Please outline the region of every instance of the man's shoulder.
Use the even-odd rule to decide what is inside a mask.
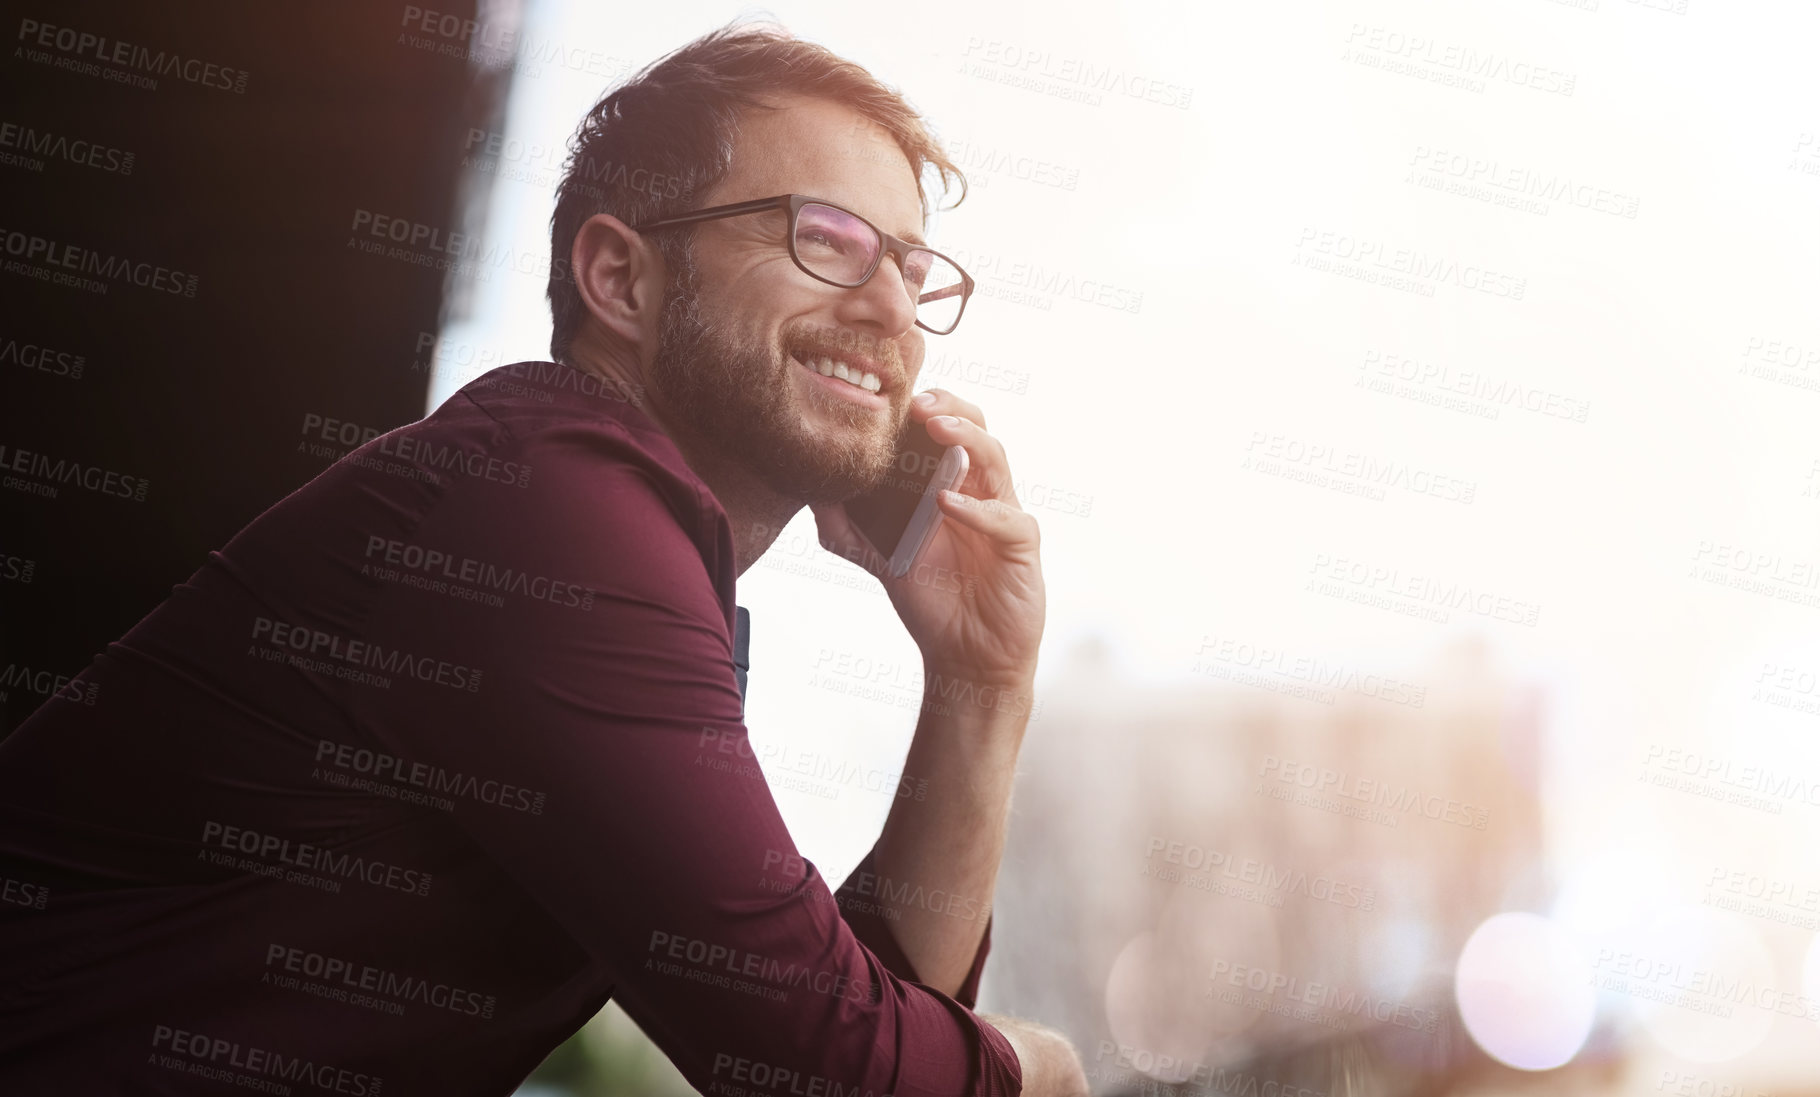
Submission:
[[[633,466],[675,506],[712,514],[720,506],[675,445],[647,412],[643,391],[571,366],[552,362],[526,361],[496,368],[466,383],[425,419],[403,429],[413,440],[399,445],[483,448],[493,455],[517,457],[527,468],[527,480],[541,464],[552,474],[600,475],[608,466]]]
[[[546,361],[525,361],[495,368],[466,383],[438,408],[431,418],[453,409],[467,407],[477,409],[518,437],[527,437],[541,430],[571,425],[599,426],[624,435],[634,445],[665,461],[672,457],[680,464],[681,455],[647,412],[643,387],[634,387],[572,366]]]
[[[708,556],[718,557],[727,538],[725,510],[655,420],[636,403],[596,376],[556,363],[525,362],[497,368],[465,384],[424,418],[377,437],[348,455],[304,494],[339,512],[348,504],[340,490],[358,486],[357,497],[384,497],[380,508],[412,525],[432,514],[465,515],[471,537],[477,525],[506,526],[497,532],[537,540],[583,543],[624,540],[635,531],[639,542],[665,543],[664,528],[669,526]]]
[[[578,536],[586,526],[601,534],[641,529],[641,540],[658,533],[649,523],[664,511],[704,555],[719,556],[729,535],[724,508],[649,412],[644,391],[562,363],[527,361],[498,367],[468,382],[425,419],[404,430],[418,433],[413,441],[398,440],[393,449],[412,447],[434,461],[437,447],[483,449],[496,461],[515,462],[510,474],[518,485],[535,487],[516,504],[487,487],[501,514],[547,526],[554,522]]]
[[[645,412],[647,394],[642,385],[631,384],[562,363],[536,360],[528,360],[497,367],[471,380],[459,390],[479,402],[507,407],[519,405],[550,408],[566,408],[618,415],[630,412],[638,422],[655,427]]]
[[[458,484],[443,475],[444,486],[463,495],[436,505],[429,527],[497,556],[584,578],[594,590],[640,591],[670,602],[705,576],[714,601],[731,617],[732,545],[725,509],[644,406],[643,392],[631,393],[589,372],[552,362],[521,362],[495,369],[465,384],[430,416],[405,430],[419,429],[414,457],[436,461],[436,450],[467,446],[484,450],[492,461],[514,463],[507,482]]]

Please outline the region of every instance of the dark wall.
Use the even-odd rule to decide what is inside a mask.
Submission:
[[[379,432],[422,417],[428,379],[424,334],[438,330],[444,275],[434,268],[360,250],[363,211],[457,232],[457,189],[468,127],[495,126],[505,78],[460,56],[463,37],[406,17],[430,6],[458,20],[471,17],[474,3],[78,3],[0,3],[0,382],[0,667],[6,732],[153,607],[244,524],[353,447],[321,439],[331,419]]]

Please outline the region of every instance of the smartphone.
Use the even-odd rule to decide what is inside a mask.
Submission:
[[[905,575],[945,518],[936,501],[941,490],[957,490],[968,474],[969,462],[966,450],[959,445],[944,447],[934,441],[922,424],[910,419],[898,442],[896,459],[883,482],[876,489],[844,503],[849,518],[881,555],[887,557],[886,573],[891,579]]]

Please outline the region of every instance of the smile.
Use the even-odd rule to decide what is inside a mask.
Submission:
[[[816,379],[809,383],[825,390],[831,398],[877,410],[890,407],[888,398],[882,394],[883,383],[877,374],[831,355],[811,354],[805,350],[802,357],[791,353],[790,359]]]
[[[870,393],[878,393],[882,386],[877,374],[851,366],[837,358],[824,356],[805,359],[792,355],[793,359],[806,368],[825,377],[839,380]]]

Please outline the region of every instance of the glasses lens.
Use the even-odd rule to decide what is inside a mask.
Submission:
[[[857,285],[871,269],[881,247],[879,236],[869,225],[843,210],[808,202],[801,207],[796,220],[795,241],[796,254],[806,267],[819,276],[844,285]]]
[[[905,272],[905,281],[917,303],[916,319],[934,332],[945,333],[951,330],[958,322],[964,302],[964,283],[962,273],[952,262],[932,252],[915,250],[909,254]]]
[[[874,268],[883,245],[878,233],[866,222],[842,210],[813,202],[801,205],[796,220],[794,245],[801,264],[818,276],[840,285],[857,286]],[[904,286],[916,304],[916,319],[934,332],[947,333],[957,324],[964,302],[964,281],[960,270],[952,263],[927,249],[908,252],[903,271]]]

